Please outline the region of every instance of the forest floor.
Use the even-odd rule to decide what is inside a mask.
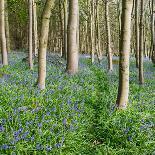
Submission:
[[[46,90],[43,91],[39,91],[36,85],[37,75],[37,64],[35,64],[34,70],[30,71],[27,63],[22,61],[24,54],[11,54],[10,56],[10,66],[4,68],[0,67],[0,148],[0,154],[24,154],[31,155],[29,154],[44,155],[42,154],[63,155],[86,155],[131,155],[155,155],[155,68],[150,61],[145,60],[144,64],[145,82],[144,86],[139,86],[138,81],[138,71],[135,66],[135,61],[131,58],[130,77],[130,93],[128,109],[124,111],[117,111],[115,105],[117,95],[118,79],[118,64],[114,64],[114,70],[111,74],[107,72],[107,61],[105,58],[101,64],[96,63],[91,66],[90,59],[84,58],[80,58],[80,69],[78,74],[74,76],[70,76],[65,73],[65,63],[62,59],[58,60],[58,57],[47,56],[47,69]]]

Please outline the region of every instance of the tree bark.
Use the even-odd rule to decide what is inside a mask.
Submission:
[[[78,18],[79,20],[78,15],[79,15],[78,10],[79,12],[78,7],[78,0],[70,0],[69,3],[69,12],[68,29],[68,33],[67,37],[68,35],[67,46],[68,50],[66,51],[68,52],[67,55],[67,67],[66,71],[70,74],[74,74],[78,72],[78,63],[79,57],[78,52],[79,54],[78,50],[79,46],[78,44],[79,44],[78,28],[79,30]]]
[[[29,0],[29,64],[31,71],[33,68],[33,56],[32,51],[33,53],[33,48],[32,44],[33,38],[32,39],[33,36],[32,34],[33,30],[32,32],[33,24],[33,20],[32,16],[33,18],[32,14],[33,16],[32,7],[33,7],[32,4],[32,0]]]
[[[108,0],[105,0],[105,13],[106,27],[106,39],[107,37],[106,42],[107,46],[108,60],[108,70],[111,71],[113,70],[112,53],[111,44],[111,40],[110,25],[109,10],[109,4]]]
[[[34,55],[37,56],[38,54],[38,33],[37,20],[37,11],[36,4],[36,0],[32,0],[33,4],[33,24],[34,38]]]
[[[8,65],[8,62],[7,49],[6,37],[5,32],[5,5],[4,0],[0,0],[0,33],[1,37],[0,35],[1,39],[1,47],[2,59],[2,63],[4,66]]]
[[[119,84],[117,100],[117,105],[119,109],[126,109],[127,107],[128,102],[129,88],[129,58],[130,52],[131,28],[131,15],[133,3],[133,0],[123,0],[122,3],[122,15],[121,30],[120,47],[120,53],[119,70]]]
[[[136,43],[135,41],[136,50],[135,55],[136,53],[136,66],[138,69],[139,65],[139,14],[138,10],[139,6],[139,0],[135,0],[135,39]]]
[[[141,0],[141,7],[140,22],[140,31],[139,44],[140,42],[139,47],[139,82],[140,84],[144,84],[144,74],[143,71],[144,73],[143,68],[143,53],[144,55],[143,48],[143,27],[144,25],[143,24],[144,12],[143,13],[144,9],[144,2],[145,1]]]
[[[68,14],[67,10],[68,6],[68,0],[64,0],[63,4],[64,8],[64,50],[62,54],[62,56],[65,60],[67,57],[67,32],[68,18]]]
[[[10,47],[10,35],[9,22],[8,12],[8,8],[7,1],[5,3],[5,9],[6,7],[5,12],[5,22],[6,32],[6,36],[7,48],[7,52],[10,52],[11,48]]]
[[[39,89],[43,90],[44,89],[45,89],[46,70],[46,55],[48,39],[49,27],[51,12],[51,10],[53,6],[55,1],[53,0],[46,0],[45,6],[43,11],[41,25],[40,39],[39,44],[39,58],[38,62],[39,60],[38,71],[38,85]]]

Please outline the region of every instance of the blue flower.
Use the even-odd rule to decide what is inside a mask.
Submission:
[[[41,144],[37,144],[36,147],[37,150],[42,150],[42,148]]]
[[[46,149],[47,151],[51,151],[52,149],[52,147],[51,146],[47,146]]]
[[[62,121],[62,122],[64,126],[67,125],[67,119],[65,117]]]
[[[0,126],[0,132],[4,132],[5,128],[1,125]]]
[[[1,148],[4,150],[10,149],[9,148],[9,146],[7,144],[3,144]]]
[[[130,136],[126,139],[128,139],[128,141],[132,141],[132,137]]]
[[[59,148],[63,145],[61,143],[57,143],[56,142],[55,147]]]

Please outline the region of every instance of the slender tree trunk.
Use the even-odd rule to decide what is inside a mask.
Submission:
[[[68,36],[67,45],[68,49],[67,58],[67,67],[66,71],[70,74],[74,74],[78,72],[78,56],[79,58],[78,51],[79,45],[78,45],[79,43],[78,38],[79,40],[78,33],[78,25],[79,27],[78,21],[79,17],[77,16],[79,15],[78,10],[78,0],[69,0],[69,12],[68,29]]]
[[[46,0],[45,6],[43,11],[41,25],[40,39],[39,44],[39,58],[38,62],[39,60],[38,73],[38,85],[39,89],[43,90],[44,89],[45,89],[46,70],[46,55],[48,39],[49,27],[51,12],[51,10],[53,6],[55,1],[53,0]]]
[[[64,8],[64,50],[62,54],[62,56],[65,60],[67,57],[67,32],[68,18],[68,14],[67,10],[68,6],[68,0],[64,0],[63,4]]]
[[[33,56],[32,52],[33,54],[33,49],[32,45],[33,37],[32,33],[33,31],[32,32],[33,26],[33,20],[32,16],[33,18],[32,14],[33,16],[32,7],[33,7],[32,4],[32,0],[29,0],[29,64],[31,71],[33,68]]]
[[[154,4],[154,0],[152,0],[152,21],[151,19],[152,27],[152,52],[151,59],[152,57],[152,61],[155,65],[155,17]]]
[[[107,46],[108,60],[108,70],[111,71],[113,70],[112,55],[111,44],[111,40],[110,25],[109,10],[109,4],[108,0],[105,0],[105,13],[106,27],[106,31],[107,43],[106,41]]]
[[[5,9],[6,7],[5,12],[5,22],[6,32],[6,36],[7,48],[7,52],[10,52],[11,48],[10,47],[10,35],[9,24],[8,11],[7,0],[5,3]]]
[[[95,2],[96,1],[92,0],[91,5],[90,13],[91,17],[91,60],[93,64],[95,60],[95,20],[94,22],[95,18],[94,20],[95,16],[95,7],[94,9]]]
[[[133,0],[123,0],[122,3],[122,24],[120,44],[120,53],[119,70],[119,84],[117,100],[117,104],[119,109],[126,109],[127,107],[128,102],[129,88],[129,62],[130,48],[131,30],[131,15],[133,3]]]
[[[143,25],[144,27],[143,23],[144,19],[143,21],[144,15],[144,11],[143,13],[144,9],[144,2],[145,1],[141,0],[141,7],[140,22],[140,31],[139,44],[140,42],[139,47],[139,83],[142,84],[144,83],[144,79],[143,66],[143,54],[144,56],[143,49]]]
[[[61,0],[59,0],[59,11],[60,25],[60,34],[61,36],[59,40],[60,49],[61,57],[63,57],[64,49],[64,18],[63,13],[64,7],[62,10],[62,5]]]
[[[135,39],[136,43],[135,41],[136,46],[135,44],[136,48],[136,54],[135,52],[136,56],[136,66],[138,69],[139,65],[139,14],[138,10],[139,6],[139,0],[135,0]]]
[[[32,0],[33,4],[33,24],[34,38],[34,55],[37,56],[38,54],[38,33],[37,20],[37,11],[36,4],[36,0]]]
[[[5,5],[4,0],[0,0],[0,31],[1,39],[0,37],[1,41],[1,47],[2,59],[2,63],[4,66],[8,65],[8,61],[7,50],[6,38],[5,31]]]

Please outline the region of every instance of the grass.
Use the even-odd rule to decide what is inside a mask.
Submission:
[[[90,60],[86,59],[80,59],[80,70],[78,74],[74,76],[70,76],[65,73],[65,64],[58,65],[50,63],[48,60],[47,69],[46,91],[39,91],[36,86],[37,74],[37,64],[32,72],[30,71],[26,63],[21,61],[24,56],[23,54],[11,54],[10,59],[10,66],[5,68],[0,68],[0,72],[10,75],[4,80],[0,80],[1,87],[0,88],[0,150],[1,154],[30,154],[75,155],[84,154],[93,155],[112,155],[117,154],[122,155],[126,154],[128,155],[133,154],[138,155],[155,154],[155,70],[150,61],[145,61],[145,84],[140,87],[138,83],[137,70],[135,67],[135,62],[131,59],[130,76],[130,95],[128,109],[124,111],[116,111],[115,104],[117,94],[118,78],[118,65],[115,64],[113,73],[106,72],[107,63],[104,59],[101,65],[97,64],[91,65]]]

